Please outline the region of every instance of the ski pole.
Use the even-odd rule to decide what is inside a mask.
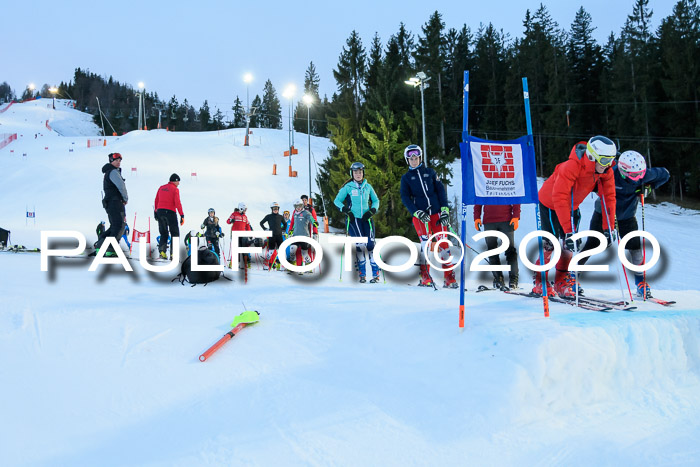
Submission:
[[[640,194],[642,210],[642,231],[645,231],[645,202],[644,185]],[[646,301],[647,292],[646,275],[646,269],[643,273],[643,301]],[[643,263],[646,264],[646,260],[645,255],[646,251],[645,246],[645,237],[642,238]]]
[[[630,296],[631,301],[633,302],[634,300],[631,290],[626,268],[622,268],[624,274],[625,280],[628,288],[628,292]],[[620,238],[618,225],[617,218],[615,222],[616,224],[616,229],[615,229],[617,233],[616,238],[616,239],[619,251],[620,242]]]
[[[207,361],[206,360],[227,342],[231,339],[247,325],[249,324],[253,324],[259,321],[259,312],[255,311],[245,311],[235,318],[232,324],[233,329],[227,333],[222,337],[213,345],[198,357],[201,362]]]
[[[605,215],[606,221],[608,225],[608,230],[611,240],[612,238],[612,231],[611,224],[608,213],[604,197],[601,189],[601,195],[600,197]],[[620,266],[617,261],[615,262],[618,276],[618,280],[620,285],[622,299],[625,299],[620,272]],[[630,298],[631,296],[631,290],[630,292]]]
[[[345,247],[342,248],[341,254],[340,265],[341,265],[339,282],[342,282],[343,268],[343,263]],[[349,224],[349,216],[346,221],[346,237],[348,236]]]
[[[575,223],[574,198],[574,191],[572,186],[571,197],[571,228],[573,233],[575,234],[577,229]],[[575,295],[576,303],[576,307],[579,307],[579,293],[580,285],[578,282],[578,276],[577,271],[574,271],[574,281],[576,288]],[[578,253],[577,242],[573,242],[574,254],[575,255]]]

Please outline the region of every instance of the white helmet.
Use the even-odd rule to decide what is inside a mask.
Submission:
[[[636,181],[641,180],[645,175],[647,167],[645,159],[639,152],[629,150],[622,153],[618,161],[618,170],[622,176],[631,180]]]
[[[241,202],[238,206],[239,211],[244,211],[248,208],[247,207],[245,203]]]
[[[606,167],[610,166],[614,160],[617,154],[617,149],[615,143],[607,137],[601,136],[593,136],[587,143],[586,154],[589,160],[597,162]]]
[[[406,147],[404,151],[404,157],[408,165],[409,161],[409,158],[417,156],[418,157],[422,157],[423,154],[421,149],[419,145],[411,144]]]
[[[303,206],[304,204],[302,200],[300,199],[297,200],[296,199],[293,205],[296,209],[297,206]]]
[[[271,203],[270,207],[271,209],[275,209],[275,208],[279,209],[280,207],[279,203],[275,202]]]

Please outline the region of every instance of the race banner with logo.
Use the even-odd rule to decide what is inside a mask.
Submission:
[[[466,142],[460,144],[462,163],[462,205],[497,205],[538,203],[537,184],[534,157],[534,148],[531,136],[524,136],[518,139],[509,141],[489,141],[469,136]]]

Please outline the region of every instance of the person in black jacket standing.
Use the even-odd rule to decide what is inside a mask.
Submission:
[[[272,231],[272,236],[268,238],[268,248],[267,255],[268,269],[272,269],[278,254],[277,250],[284,240],[283,232],[285,232],[287,228],[287,222],[283,216],[279,214],[280,205],[276,202],[273,202],[270,207],[271,211],[260,223],[261,228]],[[267,224],[267,228],[264,226]]]
[[[207,249],[213,249],[216,254],[220,259],[219,238],[223,238],[222,230],[219,224],[219,218],[216,217],[214,208],[209,208],[207,217],[204,220],[200,228],[205,230],[204,235],[207,242]]]
[[[96,251],[97,253],[107,237],[113,237],[117,240],[117,244],[122,236],[126,225],[125,206],[128,202],[128,195],[124,180],[121,175],[121,166],[122,156],[118,153],[110,153],[108,156],[109,162],[102,167],[103,176],[103,190],[104,192],[103,205],[107,213],[110,226],[100,235],[96,244]],[[111,249],[103,256],[116,256],[116,252]]]

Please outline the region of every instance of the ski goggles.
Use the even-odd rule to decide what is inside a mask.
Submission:
[[[634,172],[630,172],[620,169],[620,173],[624,178],[628,178],[633,181],[638,181],[642,179],[644,177],[646,170],[638,171]]]
[[[412,149],[407,152],[406,155],[407,158],[420,158],[422,155],[420,150],[418,149]]]
[[[589,142],[587,145],[587,154],[591,157],[596,161],[603,167],[608,167],[612,164],[616,157],[616,155],[599,155],[595,150]]]

